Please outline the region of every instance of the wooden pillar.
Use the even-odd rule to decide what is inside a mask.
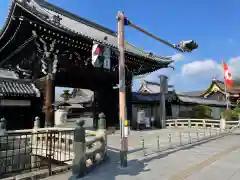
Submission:
[[[48,74],[45,80],[46,85],[45,90],[45,127],[50,127],[54,126],[53,111],[52,107],[53,93],[52,94],[53,90],[53,82],[52,75],[50,74]]]
[[[96,129],[98,128],[98,118],[99,110],[98,106],[99,104],[98,99],[99,101],[98,94],[99,94],[98,91],[95,90],[94,93],[94,100],[92,105],[93,111],[93,128]]]
[[[52,121],[53,125],[52,126],[56,125],[55,124],[55,114],[54,111],[55,113],[55,109],[53,105],[54,103],[55,105],[55,86],[56,88],[55,84],[56,85],[55,81],[56,83],[55,78],[55,74],[53,74],[52,83],[52,102],[51,100],[52,104],[52,107],[51,105],[52,109],[52,119],[53,123]]]

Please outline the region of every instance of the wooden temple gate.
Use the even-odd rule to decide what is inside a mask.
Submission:
[[[53,117],[53,107],[55,94],[54,90],[56,86],[89,89],[95,92],[95,116],[102,111],[106,116],[108,127],[119,124],[118,113],[118,89],[114,88],[118,83],[118,59],[119,53],[117,49],[117,36],[115,32],[99,25],[70,13],[45,1],[35,0],[14,0],[11,4],[8,17],[4,27],[0,35],[0,67],[10,69],[16,71],[21,78],[31,79],[35,82],[42,93],[45,117],[45,126],[54,126]],[[126,88],[127,110],[127,116],[131,124],[132,108],[132,80],[133,76],[151,72],[161,68],[166,68],[172,61],[163,57],[153,55],[153,53],[145,52],[126,42],[126,70],[127,74],[126,79],[127,84]],[[110,48],[110,67],[106,69],[102,66],[98,67],[94,66],[92,62],[92,49],[94,44],[99,44],[104,49],[105,47]]]

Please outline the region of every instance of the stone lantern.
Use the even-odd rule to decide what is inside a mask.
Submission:
[[[67,101],[68,101],[70,96],[69,91],[70,90],[63,90],[63,94],[60,96],[63,98],[63,102],[60,102],[60,103],[56,105],[57,109],[55,112],[55,126],[57,126],[61,125],[66,124],[67,120],[67,116],[69,109],[66,107],[71,106]]]

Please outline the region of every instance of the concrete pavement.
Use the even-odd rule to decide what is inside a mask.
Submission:
[[[99,180],[142,180],[146,179],[153,180],[210,180],[214,179],[219,180],[233,180],[240,179],[240,145],[239,143],[240,133],[234,133],[234,134],[202,144],[180,150],[171,150],[146,156],[143,155],[140,149],[138,152],[138,145],[132,145],[136,151],[132,150],[128,157],[129,163],[129,167],[125,169],[121,169],[118,164],[119,156],[117,149],[109,151],[110,161],[101,165],[83,179],[90,180],[98,179]],[[49,177],[45,180],[54,180],[67,179],[71,176],[71,172],[67,172],[67,173]],[[110,147],[118,145],[113,143],[117,143],[117,135],[116,135],[109,138]],[[144,134],[148,140],[160,132],[156,132],[154,133],[150,131]],[[135,132],[137,136],[131,135],[133,139],[129,138],[131,142],[137,142],[138,135],[141,140],[139,133]]]

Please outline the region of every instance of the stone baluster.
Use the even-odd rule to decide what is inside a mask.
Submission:
[[[177,127],[178,127],[178,120],[176,118],[174,121],[174,126]]]
[[[203,127],[205,130],[206,126],[206,122],[205,119],[202,120]]]
[[[188,119],[188,127],[191,128],[191,119]]]
[[[40,128],[40,118],[39,117],[35,117],[34,124],[33,130],[34,128],[35,130],[39,128]]]
[[[6,126],[6,122],[5,118],[1,118],[0,121],[0,152],[3,152],[1,153],[0,154],[0,159],[1,157],[1,154],[3,154],[2,156],[5,156],[6,158],[6,153],[8,150],[8,145],[7,138],[6,133],[7,135]],[[3,161],[0,167],[0,174],[4,173],[5,171],[5,166],[6,160],[3,159]]]
[[[226,129],[226,119],[225,118],[221,118],[220,121],[220,130],[223,131]]]
[[[73,148],[74,156],[72,170],[72,176],[68,179],[71,180],[76,179],[84,176],[86,171],[86,159],[85,152],[86,154],[85,141],[85,134],[84,121],[82,120],[77,120],[77,126],[74,131]]]
[[[0,136],[2,136],[6,135],[7,132],[6,127],[6,119],[5,118],[1,118],[0,121]]]
[[[38,148],[42,146],[43,145],[39,144],[37,139],[38,137],[38,133],[37,135],[38,130],[40,127],[40,119],[39,117],[35,117],[34,122],[34,124],[32,132],[32,147],[31,162],[31,166],[32,168],[36,168],[40,166],[40,165],[37,159],[38,153]],[[40,137],[41,139],[40,138],[40,142],[41,144],[42,137]]]
[[[96,154],[96,159],[99,161],[104,159],[107,155],[107,137],[106,122],[106,118],[104,114],[105,113],[100,113],[99,116],[98,128],[97,132],[97,136],[99,137],[103,137],[103,141],[101,143],[101,147],[99,147],[103,150],[102,153],[98,154]]]
[[[238,125],[237,125],[239,128],[240,124],[240,116],[238,114]]]

